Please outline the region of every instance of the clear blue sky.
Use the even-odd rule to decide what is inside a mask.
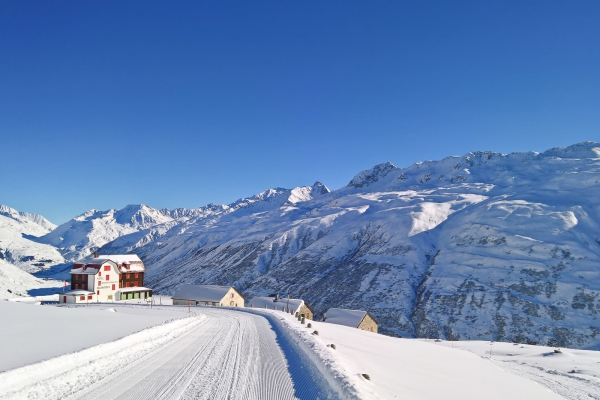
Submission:
[[[586,140],[600,140],[600,1],[208,1],[9,1],[0,2],[0,202],[23,211],[37,212],[59,224],[86,210],[118,208],[131,203],[145,203],[156,208],[196,207],[211,203],[227,203],[269,188],[309,185],[318,179],[334,190],[346,184],[358,172],[386,160],[403,167],[424,159],[437,159],[474,150],[538,151]]]

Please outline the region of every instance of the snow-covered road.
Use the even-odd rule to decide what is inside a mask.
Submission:
[[[184,324],[179,320],[173,327],[180,332],[168,335],[173,329],[165,329],[168,325],[149,329],[125,338],[137,344],[110,349],[119,341],[104,345],[105,351],[95,348],[45,361],[47,365],[36,370],[45,372],[41,377],[35,374],[35,365],[8,371],[16,375],[28,374],[27,384],[19,386],[18,376],[6,380],[16,390],[11,393],[0,394],[0,398],[21,398],[118,399],[291,399],[338,398],[314,367],[304,362],[306,358],[298,347],[286,342],[286,338],[277,334],[267,319],[259,315],[232,310],[211,308],[195,309],[198,315]],[[47,373],[54,366],[69,364],[61,357],[74,357],[81,363],[54,375]]]

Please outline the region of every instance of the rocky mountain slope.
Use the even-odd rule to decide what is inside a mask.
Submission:
[[[236,285],[249,297],[277,292],[305,298],[319,314],[331,306],[367,309],[379,320],[383,332],[394,335],[458,339],[488,339],[540,343],[575,347],[600,348],[600,323],[596,320],[600,307],[600,281],[597,270],[600,259],[600,210],[596,198],[600,191],[600,144],[588,142],[539,153],[512,153],[477,152],[436,161],[427,161],[401,169],[388,162],[357,174],[346,187],[333,191],[310,189],[311,195],[295,197],[293,191],[276,189],[204,217],[189,220],[158,232],[122,236],[100,250],[108,252],[135,251],[143,257],[148,269],[148,284],[161,292],[171,292],[181,284],[198,282]]]

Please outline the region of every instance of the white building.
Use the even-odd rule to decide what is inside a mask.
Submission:
[[[287,297],[283,298],[277,297],[255,297],[247,303],[251,306],[249,307],[260,308],[265,308],[273,310],[280,310],[288,312],[292,312],[299,315],[312,320],[314,316],[314,313],[311,307],[302,299],[288,299]]]
[[[244,298],[233,286],[201,285],[185,284],[178,289],[172,296],[173,301],[173,305],[190,305],[194,306],[198,305],[215,306],[244,307]]]
[[[59,302],[64,303],[110,302],[133,299],[144,299],[152,297],[152,290],[143,286],[145,268],[140,258],[136,255],[100,255],[96,254],[75,263],[70,271],[71,279],[71,291],[59,295]]]

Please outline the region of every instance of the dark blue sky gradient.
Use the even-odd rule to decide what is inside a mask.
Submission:
[[[358,2],[348,1],[176,1],[87,1],[53,2],[6,1],[0,5],[0,202],[24,211],[38,212],[58,224],[90,208],[105,209],[143,202],[154,207],[198,207],[210,202],[227,203],[271,187],[309,185],[318,179],[333,189],[343,186],[358,172],[388,160],[400,166],[475,150],[540,151],[585,140],[600,140],[600,1],[457,2],[425,1]]]

